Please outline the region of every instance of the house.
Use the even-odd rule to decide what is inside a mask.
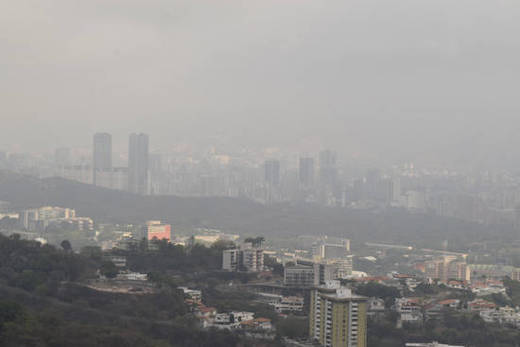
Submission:
[[[385,312],[385,303],[383,299],[373,297],[368,300],[368,310],[367,314],[370,316],[375,316],[381,314]]]
[[[497,306],[493,303],[482,299],[476,299],[468,303],[468,310],[471,312],[479,312],[485,310],[489,310],[497,308],[495,307]]]
[[[257,329],[268,331],[273,329],[272,324],[270,319],[264,318],[257,318],[252,320],[242,321],[240,324],[240,328],[250,330],[259,330]]]

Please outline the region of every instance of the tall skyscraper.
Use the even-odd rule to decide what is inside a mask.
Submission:
[[[337,183],[337,172],[336,157],[336,153],[330,150],[325,150],[320,152],[319,156],[320,174],[320,182],[321,184],[333,186]]]
[[[303,157],[305,158],[300,158],[299,163],[299,182],[304,186],[308,187],[313,185],[314,181],[314,159],[309,157]]]
[[[340,286],[340,281],[326,281],[325,286],[321,286],[311,291],[310,310],[309,319],[310,337],[324,346],[331,347],[367,347],[367,298],[353,294],[351,290]]]
[[[96,133],[93,138],[93,158],[92,162],[93,176],[93,184],[96,185],[97,183],[97,176],[101,173],[105,173],[109,172],[112,168],[112,138],[110,134],[106,133]]]
[[[279,185],[280,181],[280,162],[277,160],[267,160],[264,165],[265,173],[265,180],[269,185],[273,185],[274,186]]]
[[[141,134],[131,134],[129,138],[128,176],[128,189],[130,192],[143,195],[148,193],[148,174],[149,152],[149,139],[148,135],[140,133]]]

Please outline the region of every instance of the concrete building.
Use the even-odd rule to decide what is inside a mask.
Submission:
[[[520,281],[520,268],[514,268],[511,273],[511,279],[516,281]]]
[[[170,242],[172,238],[171,231],[171,224],[162,224],[161,221],[148,221],[146,224],[146,236],[147,240],[151,240],[155,239],[160,240],[165,239]]]
[[[222,267],[224,270],[231,271],[259,272],[264,270],[264,253],[263,249],[251,247],[250,245],[245,245],[238,249],[226,250],[223,251],[223,263]]]
[[[97,185],[98,174],[104,174],[105,176],[112,171],[112,136],[107,133],[96,133],[93,137],[93,157],[92,162],[93,176],[93,184]]]
[[[149,180],[148,168],[149,162],[149,139],[148,135],[140,133],[141,134],[131,134],[129,138],[128,176],[128,190],[133,193],[144,195],[148,194]]]
[[[239,259],[240,251],[237,249],[233,249],[229,250],[224,250],[223,253],[223,270],[231,271],[234,272],[239,270]]]
[[[367,298],[353,294],[351,290],[345,287],[341,287],[339,281],[327,281],[325,285],[312,290],[310,295],[309,334],[311,338],[322,346],[331,347],[367,347]]]
[[[350,249],[350,240],[346,239],[340,244],[332,244],[324,243],[320,245],[318,249],[319,255],[321,259],[331,259],[342,258],[348,256]]]
[[[268,160],[264,162],[265,177],[265,181],[268,185],[277,186],[280,184],[280,161],[276,160]]]
[[[288,266],[284,267],[284,282],[285,286],[302,288],[315,286],[315,271],[314,267],[301,265],[294,266]]]
[[[73,229],[82,231],[85,230],[93,230],[94,223],[92,219],[87,217],[77,217],[74,209],[50,206],[45,206],[38,208],[22,210],[19,214],[19,222],[26,230],[33,231],[42,231],[51,225],[60,226],[60,225],[69,227]]]
[[[299,183],[304,187],[311,187],[314,183],[315,178],[314,169],[314,159],[309,157],[303,157],[299,159],[299,168],[298,175]]]
[[[425,262],[425,272],[427,277],[431,279],[438,280],[444,283],[451,279],[466,281],[470,281],[471,277],[471,272],[465,260],[459,258],[458,256],[442,256],[432,260]]]

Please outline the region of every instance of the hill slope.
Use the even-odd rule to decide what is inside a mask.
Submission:
[[[0,200],[9,201],[17,208],[46,205],[64,206],[75,208],[80,215],[93,217],[96,222],[117,222],[140,223],[152,219],[160,219],[171,223],[178,227],[196,227],[207,226],[250,235],[281,236],[289,236],[316,234],[346,237],[359,241],[373,240],[406,243],[410,242],[426,245],[438,244],[445,239],[459,243],[462,248],[468,242],[486,238],[497,237],[510,238],[514,237],[513,231],[505,227],[489,227],[453,219],[421,214],[411,214],[398,210],[394,210],[378,214],[367,211],[359,211],[310,205],[281,204],[266,206],[248,200],[228,198],[194,198],[170,196],[143,196],[91,186],[59,178],[39,179],[0,171]]]

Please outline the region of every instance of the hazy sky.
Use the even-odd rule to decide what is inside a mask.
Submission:
[[[114,134],[114,143],[125,146],[129,132],[142,131],[150,134],[153,148],[169,148],[179,142],[210,142],[217,138],[236,144],[278,145],[308,150],[311,146],[333,147],[346,154],[376,157],[398,157],[447,156],[464,159],[476,152],[481,157],[509,151],[517,152],[520,145],[520,3],[516,0],[188,0],[23,0],[5,1],[0,3],[0,148],[51,149],[57,146],[89,146],[93,132],[105,130]]]

